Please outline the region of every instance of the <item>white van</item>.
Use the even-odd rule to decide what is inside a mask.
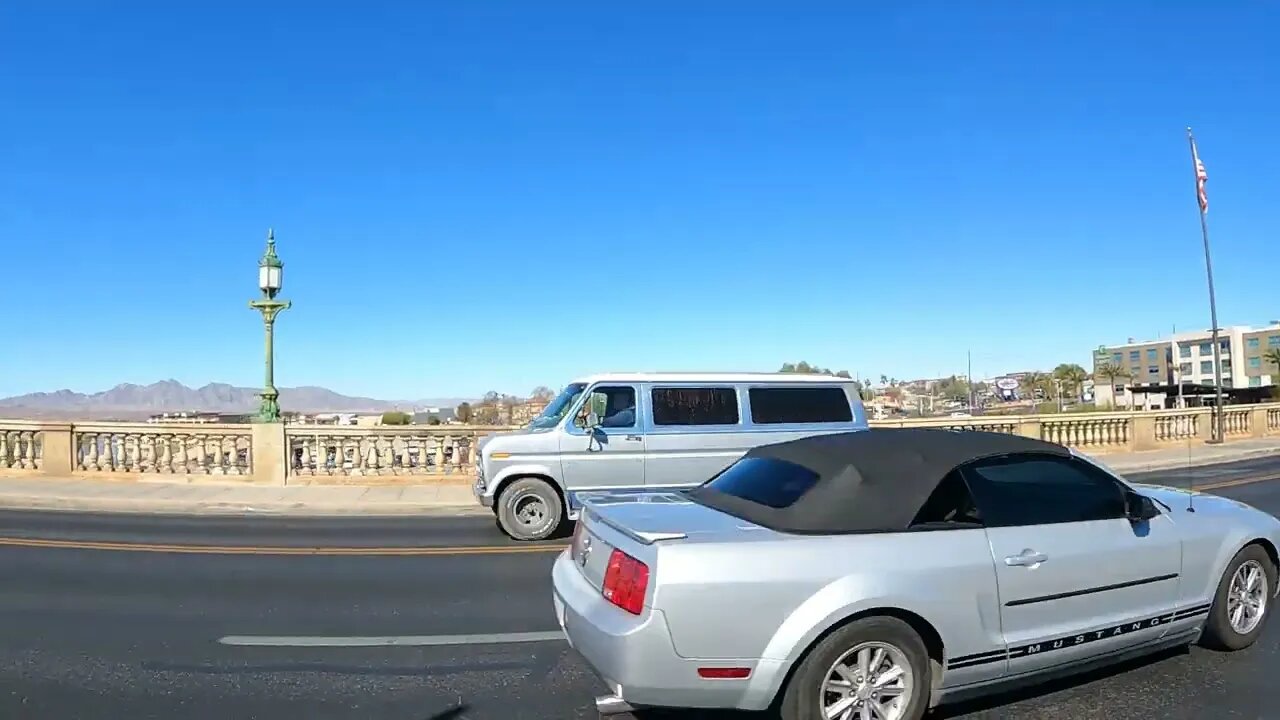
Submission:
[[[867,418],[854,381],[831,376],[791,374],[633,373],[596,375],[572,382],[524,429],[489,436],[480,441],[476,461],[475,497],[483,505],[493,509],[504,532],[519,540],[539,540],[551,536],[564,521],[577,519],[577,492],[606,490],[617,492],[693,487],[710,479],[753,447],[811,435],[867,429]]]

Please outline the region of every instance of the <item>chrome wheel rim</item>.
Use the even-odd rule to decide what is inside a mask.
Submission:
[[[1246,635],[1252,632],[1258,627],[1265,615],[1268,599],[1268,582],[1264,569],[1258,561],[1250,560],[1241,564],[1232,577],[1227,596],[1227,616],[1231,628],[1240,635]]]
[[[826,720],[899,720],[904,717],[909,707],[914,681],[913,673],[905,655],[899,648],[883,642],[866,642],[856,646],[839,657],[824,676],[819,701]]]

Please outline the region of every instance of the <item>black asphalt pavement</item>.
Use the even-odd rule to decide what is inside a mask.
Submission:
[[[558,542],[538,552],[505,540],[487,517],[364,519],[207,518],[97,515],[88,513],[0,512],[0,718],[355,719],[421,720],[450,717],[483,720],[595,718],[591,699],[601,688],[561,640],[532,638],[484,644],[362,647],[277,647],[228,644],[237,636],[272,642],[331,644],[341,638],[382,636],[440,643],[440,636],[549,632],[556,630],[549,594],[549,570]],[[1259,644],[1245,653],[1175,652],[1067,682],[940,711],[936,718],[996,719],[1277,718],[1280,712],[1280,626],[1272,622]],[[1142,481],[1220,483],[1280,474],[1280,457],[1187,471],[1133,477]],[[1270,481],[1212,490],[1280,515],[1280,482]],[[383,555],[350,555],[350,548],[378,548]]]

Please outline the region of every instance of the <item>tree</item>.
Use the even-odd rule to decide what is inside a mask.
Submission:
[[[880,377],[880,385],[889,385],[889,377],[883,373]]]
[[[810,374],[828,375],[847,379],[851,379],[851,374],[846,370],[835,371],[817,366],[802,361],[798,363],[783,363],[778,372],[783,373]]]
[[[455,410],[455,415],[459,422],[466,424],[470,423],[474,417],[474,411],[470,403],[466,402],[462,402]]]
[[[427,419],[427,424],[433,426],[437,426],[441,424],[441,420],[437,415],[432,415]]]
[[[1267,363],[1276,367],[1278,373],[1280,373],[1280,348],[1272,348],[1263,353],[1263,360]],[[1280,385],[1280,381],[1273,377],[1272,385]]]
[[[1082,386],[1088,375],[1084,368],[1077,364],[1071,363],[1065,363],[1057,365],[1053,372],[1053,377],[1061,382],[1064,388],[1068,389],[1074,397],[1079,398],[1081,394]]]
[[[1045,385],[1046,377],[1043,373],[1032,371],[1025,374],[1020,383],[1027,391],[1030,399],[1035,400],[1035,390],[1038,388],[1043,390]]]
[[[551,389],[545,386],[537,386],[530,394],[530,400],[549,401],[554,398],[555,394]]]
[[[412,416],[407,413],[398,411],[390,411],[383,414],[381,420],[381,425],[409,425],[412,420]]]
[[[1129,372],[1122,367],[1108,362],[1104,362],[1096,366],[1094,374],[1095,378],[1102,378],[1107,380],[1109,386],[1113,388],[1117,379],[1130,377]]]
[[[968,401],[970,394],[970,385],[968,381],[953,375],[938,382],[935,392],[940,396],[948,400],[963,401]]]

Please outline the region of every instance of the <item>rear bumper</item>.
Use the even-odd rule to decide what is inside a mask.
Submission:
[[[638,618],[609,603],[581,574],[565,550],[553,566],[553,599],[558,620],[571,646],[580,654],[613,694],[635,707],[760,709],[749,691],[752,680],[706,680],[697,675],[698,666],[745,666],[757,669],[757,661],[700,661],[679,656],[675,651],[664,615],[660,610],[648,609]]]

